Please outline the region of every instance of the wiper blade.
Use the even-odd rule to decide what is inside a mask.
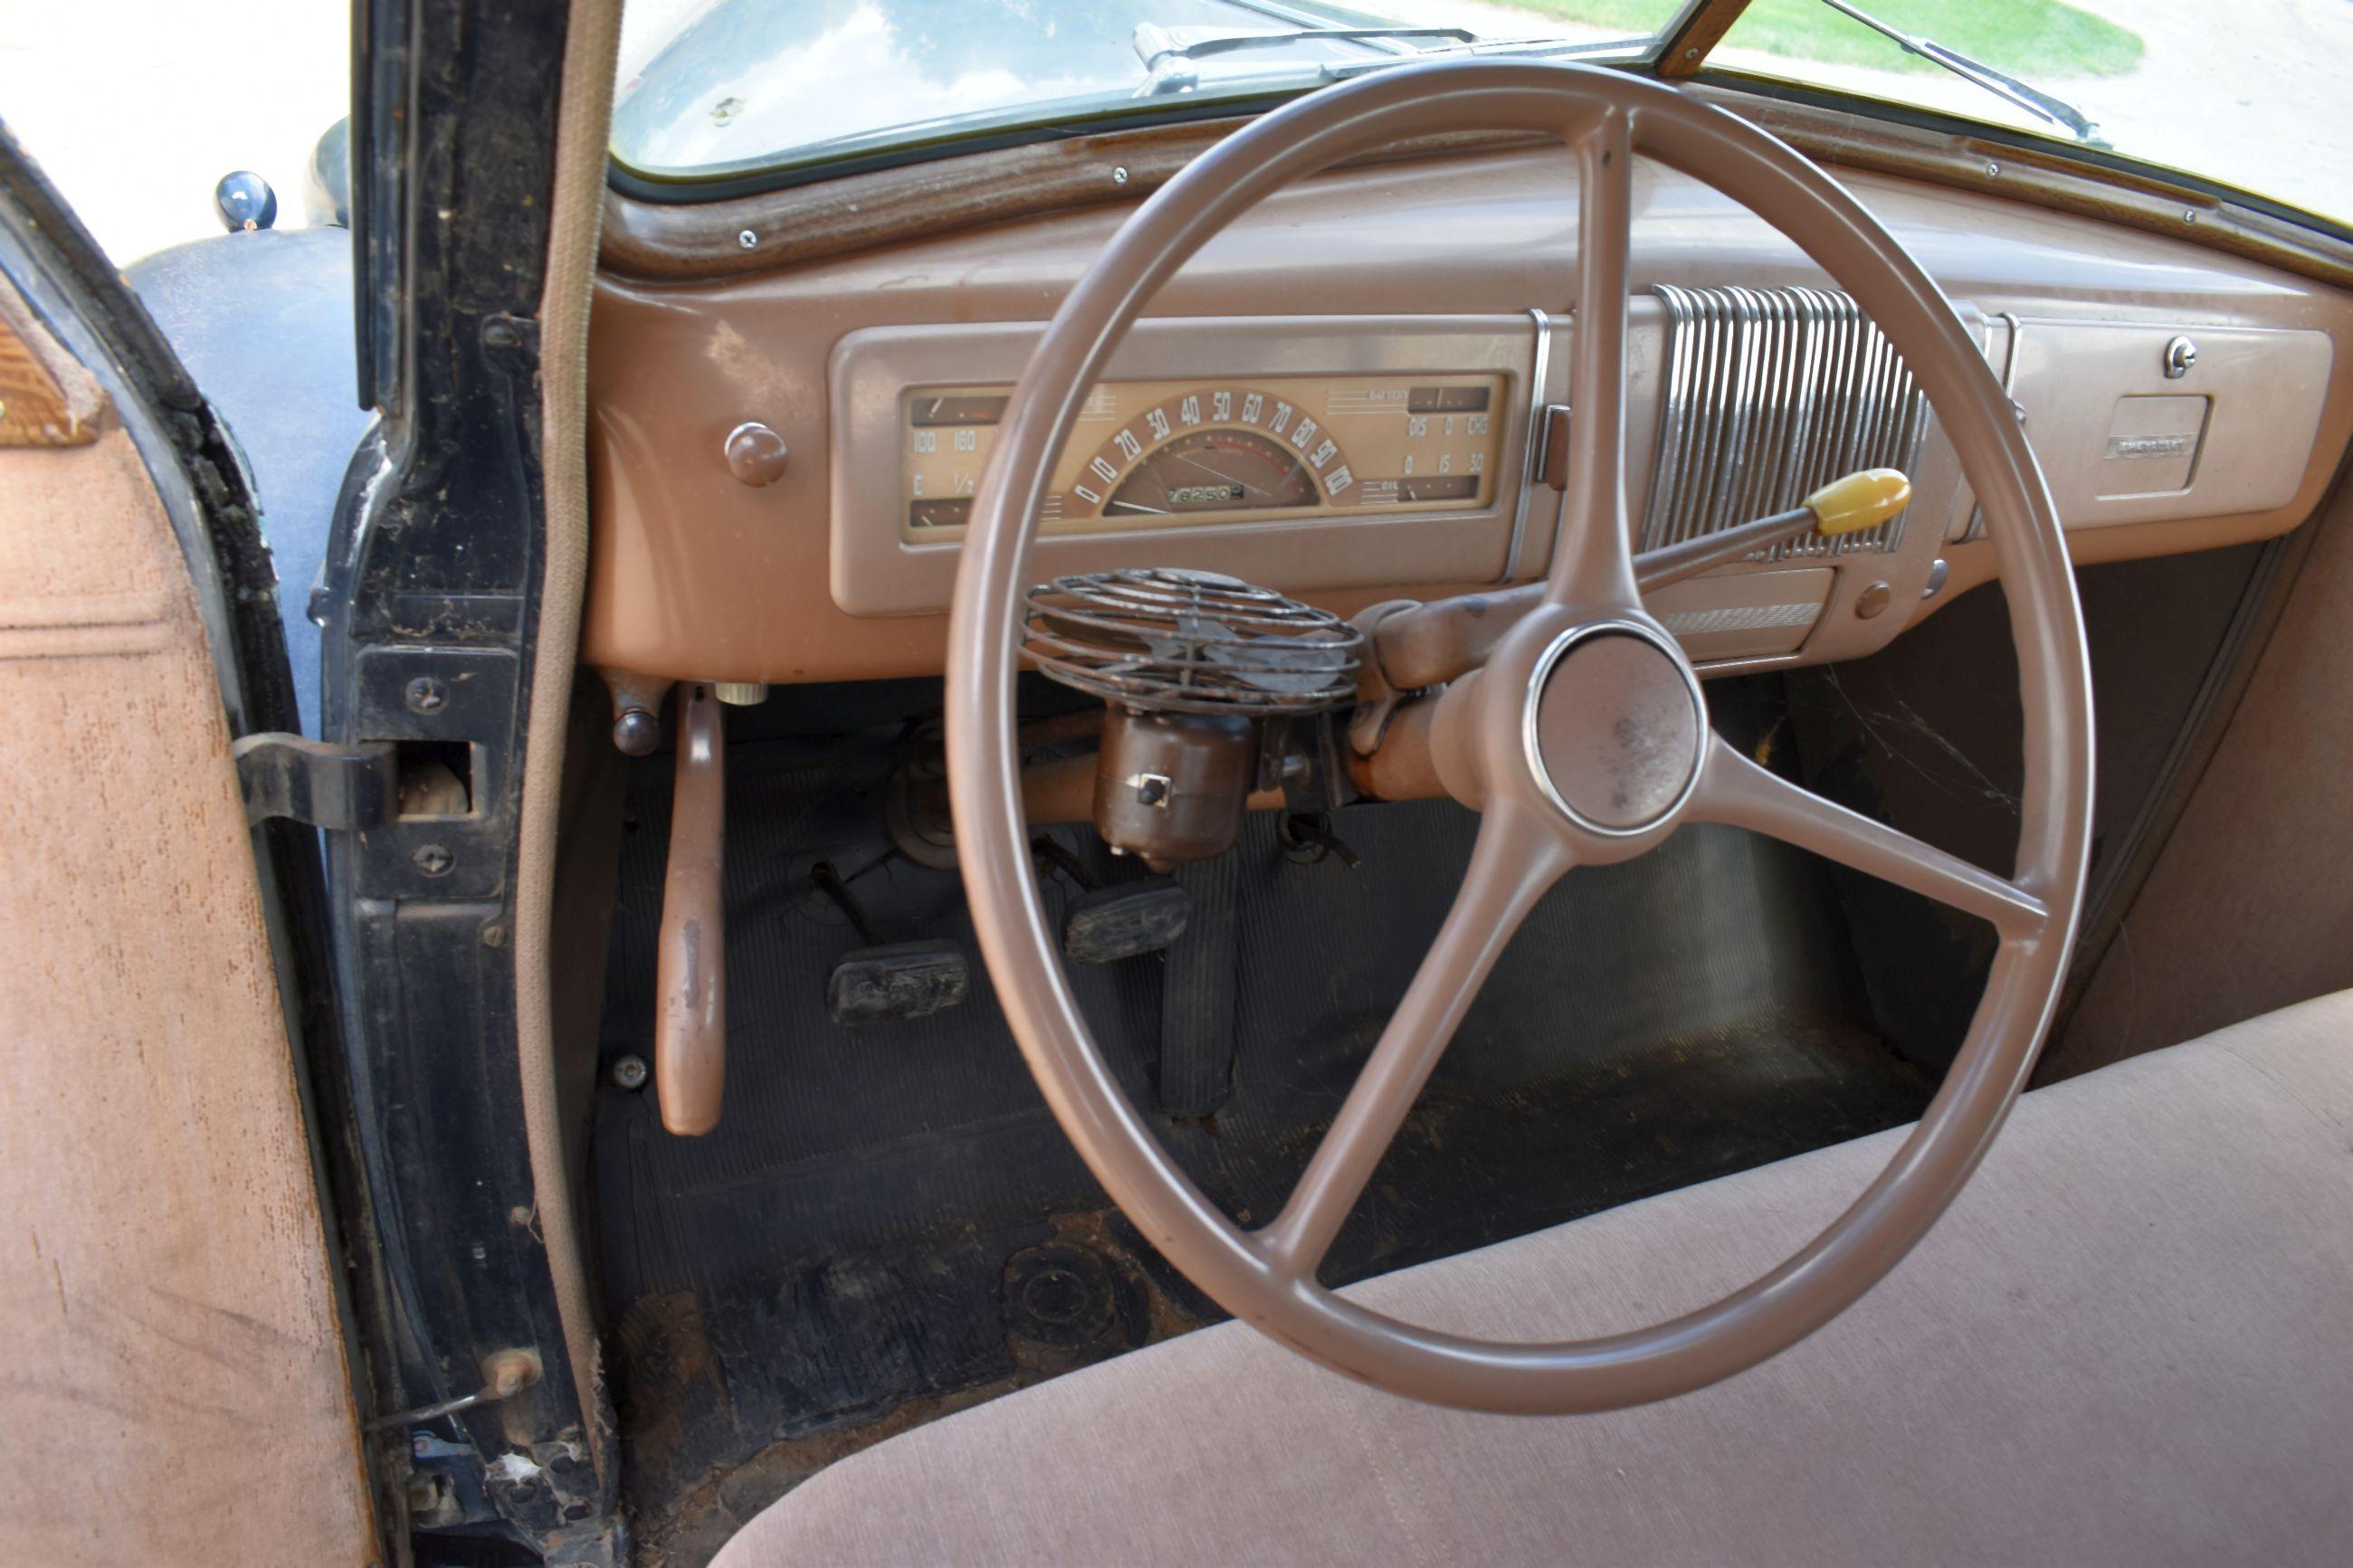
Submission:
[[[1172,29],[1147,22],[1134,27],[1132,45],[1148,70],[1169,59],[1197,59],[1219,54],[1311,41],[1406,41],[1426,38],[1440,38],[1461,43],[1475,42],[1477,35],[1464,28],[1393,26],[1309,29],[1288,31],[1250,31],[1194,37],[1192,29]]]
[[[2099,137],[2097,125],[2073,107],[1986,65],[1926,37],[1907,34],[1845,0],[1820,0],[1825,5],[1898,44],[1907,52],[1915,54],[2042,120],[2068,130],[2077,140],[2100,147],[2107,144]]]
[[[1395,26],[1314,28],[1299,30],[1216,33],[1144,23],[1134,27],[1131,44],[1146,68],[1147,78],[1135,96],[1147,97],[1190,90],[1200,84],[1198,73],[1185,68],[1187,62],[1230,53],[1316,42],[1355,42],[1377,47],[1385,43],[1418,44],[1419,40],[1440,40],[1454,44],[1473,44],[1478,36],[1465,28]]]
[[[1645,37],[1607,38],[1571,41],[1550,37],[1494,37],[1479,36],[1464,28],[1401,28],[1321,29],[1301,33],[1224,35],[1198,41],[1223,46],[1200,52],[1211,54],[1258,47],[1252,40],[1273,42],[1355,37],[1374,43],[1425,37],[1445,40],[1377,58],[1323,62],[1311,68],[1319,79],[1329,83],[1432,58],[1497,57],[1525,58],[1615,56],[1649,41]],[[1176,44],[1156,54],[1146,51],[1146,34],[1175,38],[1177,31],[1145,24],[1135,28],[1137,51],[1148,60],[1159,59],[1134,96],[1148,97],[1191,91],[1205,84],[1201,73],[1186,68],[1187,57]],[[1297,65],[1288,68],[1261,68],[1255,72],[1221,74],[1212,79],[1221,89],[1258,81],[1273,90],[1295,83],[1309,67]],[[1181,46],[1198,49],[1198,43]]]

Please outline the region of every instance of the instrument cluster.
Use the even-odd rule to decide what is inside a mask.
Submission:
[[[1503,374],[1260,376],[1207,381],[1112,381],[1093,389],[1053,473],[1039,523],[1046,533],[1080,533],[1356,514],[1409,506],[1418,511],[1479,509],[1492,502],[1506,417]],[[1010,394],[1004,385],[911,389],[902,399],[902,535],[911,542],[955,539],[962,529]]]

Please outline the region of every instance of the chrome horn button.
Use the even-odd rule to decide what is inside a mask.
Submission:
[[[1695,675],[1676,648],[1656,629],[1630,620],[1610,620],[1573,626],[1555,638],[1534,667],[1525,711],[1524,738],[1532,771],[1542,792],[1579,827],[1601,837],[1629,837],[1649,833],[1680,811],[1696,787],[1706,733],[1705,708]]]

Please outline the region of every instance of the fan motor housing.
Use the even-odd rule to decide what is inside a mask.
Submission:
[[[1105,717],[1095,777],[1093,817],[1098,831],[1115,851],[1139,856],[1155,869],[1222,853],[1237,837],[1257,780],[1261,742],[1259,723],[1245,717],[1180,712],[1148,712],[1113,703]]]
[[[1023,654],[1050,679],[1103,697],[1107,704],[1092,798],[1096,828],[1115,850],[1139,856],[1155,869],[1220,854],[1233,843],[1259,781],[1267,721],[1326,712],[1353,700],[1362,634],[1329,612],[1222,574],[1186,569],[1142,568],[1061,578],[1032,587],[1026,596]]]

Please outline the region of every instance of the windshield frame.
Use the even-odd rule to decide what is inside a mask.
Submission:
[[[2145,190],[2189,194],[2289,226],[2333,247],[2353,245],[2353,223],[2221,180],[2084,141],[1788,78],[1713,65],[1709,58],[1752,0],[1687,0],[1651,37],[1562,47],[1557,55],[1679,85],[1694,82],[1746,96],[1836,112],[2073,163]],[[611,155],[607,184],[616,194],[649,205],[680,206],[733,200],[963,156],[1073,140],[1260,115],[1327,84],[1321,71],[1305,71],[1298,82],[1255,91],[1111,100],[993,126],[953,120],[921,121],[840,138],[751,167],[726,165],[699,171],[641,171]],[[1424,58],[1462,58],[1457,49],[1401,53],[1394,60],[1348,67],[1347,75]]]
[[[722,164],[707,170],[642,170],[609,154],[607,184],[618,194],[652,205],[688,205],[744,197],[946,158],[1102,134],[1231,118],[1253,118],[1326,84],[1330,79],[1308,66],[1295,81],[1250,89],[1090,103],[992,125],[977,115],[971,121],[921,121],[788,150],[754,166]],[[1560,47],[1556,58],[1585,58],[1593,64],[1657,75],[1659,60],[1705,38],[1689,62],[1694,68],[1748,0],[1687,0],[1653,36]],[[1421,59],[1462,58],[1454,50],[1421,50],[1350,67],[1350,73]],[[1706,29],[1700,25],[1723,13],[1721,26]]]

